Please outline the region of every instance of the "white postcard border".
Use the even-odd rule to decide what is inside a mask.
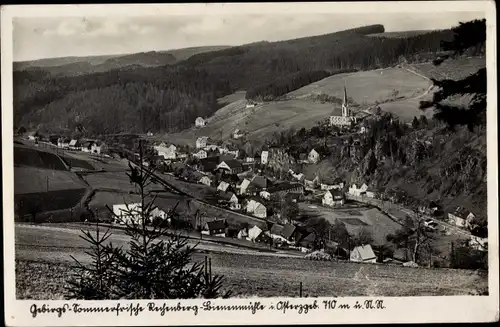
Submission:
[[[498,185],[497,139],[496,28],[495,3],[491,1],[438,1],[420,2],[399,2],[333,3],[268,3],[214,4],[140,5],[106,5],[10,6],[2,7],[1,25],[2,95],[2,146],[4,254],[4,279],[6,324],[19,326],[114,325],[142,325],[249,324],[382,323],[447,322],[473,322],[498,321],[499,308],[498,287],[499,278],[498,263]],[[254,315],[251,311],[239,312],[218,311],[200,312],[197,316],[184,312],[171,312],[161,317],[159,313],[143,312],[137,316],[109,314],[64,314],[59,318],[53,314],[45,314],[33,319],[29,308],[34,304],[56,307],[75,301],[39,301],[15,300],[14,232],[13,211],[14,196],[13,191],[12,66],[12,18],[17,17],[99,16],[189,15],[236,14],[263,13],[270,13],[362,13],[371,14],[375,12],[456,12],[463,11],[484,12],[487,20],[487,47],[488,101],[487,121],[488,137],[487,144],[488,166],[489,270],[489,296],[458,296],[370,298],[384,300],[385,310],[312,310],[306,314],[291,310],[284,314],[276,310],[259,311]],[[235,305],[258,301],[266,306],[288,300],[293,304],[312,303],[313,299],[258,298],[247,299],[211,300],[222,305]],[[205,300],[172,300],[154,302],[175,305],[180,301],[183,305],[202,304]],[[115,306],[118,301],[80,301],[81,305]],[[353,304],[357,301],[364,302],[368,297],[354,298],[337,298],[339,303],[343,302]],[[120,301],[122,306],[132,303],[146,305],[149,301]],[[317,298],[321,307],[323,299],[330,300],[334,298]]]

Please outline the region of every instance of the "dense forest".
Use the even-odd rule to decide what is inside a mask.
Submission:
[[[29,129],[36,128],[70,132],[79,124],[90,134],[125,132],[172,132],[190,127],[197,116],[208,117],[218,109],[217,98],[230,94],[239,89],[248,89],[256,95],[278,95],[330,74],[340,71],[372,69],[394,65],[402,60],[417,61],[425,55],[442,51],[441,42],[452,36],[451,30],[430,32],[426,34],[394,39],[379,37],[371,37],[366,35],[385,31],[382,24],[324,35],[279,42],[262,42],[198,54],[176,64],[162,67],[132,67],[78,76],[53,76],[42,69],[14,72],[14,119],[15,129],[23,126]]]

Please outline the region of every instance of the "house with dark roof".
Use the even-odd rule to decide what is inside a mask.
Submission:
[[[239,202],[239,200],[235,194],[231,192],[219,192],[218,197],[219,195],[219,203],[229,204],[230,209],[234,210],[238,210],[241,209],[241,205]]]
[[[264,190],[272,186],[272,182],[266,177],[264,176],[256,175],[252,178],[251,183],[252,185],[256,186],[257,189],[262,189]]]
[[[283,182],[279,184],[267,189],[268,192],[272,195],[284,196],[288,193],[298,193],[303,194],[304,192],[304,188],[301,184],[297,183],[296,183]]]
[[[198,163],[197,164],[197,168],[202,171],[208,173],[210,173],[216,170],[219,163],[219,158],[217,157],[209,157],[201,159],[200,159]]]
[[[344,195],[341,190],[335,189],[334,189],[327,191],[324,195],[322,200],[322,204],[326,206],[342,206],[344,203]]]
[[[226,220],[214,220],[212,221],[206,222],[203,228],[202,233],[202,234],[221,237],[226,237],[226,235],[228,231],[228,224]]]
[[[316,234],[311,232],[305,235],[298,241],[298,245],[302,247],[310,249],[314,248],[314,246],[316,239]]]
[[[281,234],[285,239],[291,243],[295,244],[296,243],[303,238],[302,232],[295,225],[289,224],[284,224],[282,231],[281,229]]]
[[[216,168],[218,170],[223,170],[228,172],[231,174],[237,174],[242,172],[243,171],[243,167],[241,163],[238,160],[232,159],[228,160],[225,160],[218,164]]]

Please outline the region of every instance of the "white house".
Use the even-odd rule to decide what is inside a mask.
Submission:
[[[230,185],[229,184],[229,183],[222,181],[221,181],[217,188],[218,191],[221,191],[226,192]]]
[[[246,108],[254,108],[256,106],[255,103],[247,103],[246,106]]]
[[[211,180],[208,176],[204,176],[199,179],[199,183],[209,186],[211,186],[212,181]]]
[[[239,129],[236,129],[233,133],[233,137],[234,139],[238,139],[244,136],[244,132],[243,134]]]
[[[193,157],[195,157],[199,159],[202,159],[207,158],[207,152],[204,150],[199,150],[198,152],[193,154]]]
[[[196,140],[196,148],[205,148],[207,147],[207,143],[208,137],[204,136],[200,137]]]
[[[351,252],[350,257],[350,261],[368,263],[376,263],[377,258],[373,251],[372,247],[368,244],[367,245],[363,245],[355,247]]]
[[[206,121],[201,117],[197,117],[195,121],[195,126],[198,127],[204,127],[206,125]]]
[[[365,195],[366,192],[368,188],[369,187],[365,184],[364,184],[359,188],[357,188],[356,184],[353,184],[349,189],[349,194],[356,196],[360,196]]]
[[[323,190],[327,191],[330,190],[334,189],[335,187],[335,185],[325,184],[321,183],[320,185],[320,189]]]
[[[222,161],[219,165],[217,165],[216,169],[220,169],[225,170],[233,174],[237,174],[242,172],[243,171],[243,167],[241,163],[239,161],[235,160],[224,160],[226,161]]]
[[[126,204],[121,204],[113,205],[113,209],[114,219],[115,223],[119,223],[122,224],[135,222],[136,223],[141,223],[140,218],[141,220],[141,212],[142,212],[140,203],[134,203],[132,204],[128,204],[128,209]],[[149,219],[159,217],[162,219],[167,219],[167,213],[157,207],[151,210]]]
[[[246,163],[253,163],[254,162],[254,158],[252,157],[246,157],[245,160]]]
[[[341,191],[339,190],[330,190],[332,191],[327,191],[324,195],[322,199],[322,204],[326,206],[340,206],[344,205],[344,197]]]
[[[81,144],[78,140],[74,139],[72,139],[69,143],[69,148],[73,150],[78,150],[79,152],[82,148]]]
[[[475,249],[481,251],[486,251],[488,248],[488,239],[472,235],[471,236],[469,243],[469,247],[470,246]]]
[[[266,200],[270,200],[270,193],[266,191],[260,191],[259,196],[264,199]]]
[[[247,239],[248,237],[248,232],[246,228],[244,228],[239,231],[237,235],[237,239]]]
[[[320,154],[314,149],[312,149],[308,155],[308,162],[314,164],[318,162],[320,158]]]
[[[248,233],[247,240],[254,242],[260,235],[262,233],[262,229],[256,226],[254,226],[248,230]]]
[[[176,150],[178,149],[175,147],[176,146],[172,144],[169,146],[162,142],[160,145],[152,147],[158,152],[159,157],[160,156],[162,156],[166,159],[170,159],[168,160],[175,159],[176,159],[177,155]]]
[[[468,211],[464,208],[459,206],[453,213],[448,213],[448,222],[453,225],[455,225],[459,227],[466,228],[470,227],[470,225],[475,216],[472,212]]]
[[[68,148],[69,146],[70,140],[63,137],[62,137],[58,139],[58,147],[63,148]]]
[[[250,200],[246,205],[246,212],[249,213],[253,214],[253,216],[261,218],[266,218],[267,216],[267,210],[265,206],[261,203],[254,200]]]
[[[239,194],[242,195],[246,193],[247,189],[249,186],[251,182],[251,181],[245,178],[241,183],[239,186]]]
[[[269,153],[268,151],[262,151],[261,156],[261,164],[265,165],[266,164],[268,163],[268,159]]]
[[[92,152],[90,153],[100,154],[104,152],[105,152],[106,147],[104,143],[96,142],[94,142],[91,146],[90,150]]]

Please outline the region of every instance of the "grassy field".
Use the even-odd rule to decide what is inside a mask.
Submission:
[[[287,94],[288,100],[267,102],[252,108],[246,108],[247,103],[244,97],[244,92],[240,91],[219,100],[220,103],[229,103],[207,119],[207,125],[202,128],[194,128],[160,137],[160,139],[180,144],[194,146],[197,138],[201,136],[207,136],[216,140],[229,138],[236,128],[248,132],[248,139],[261,140],[277,132],[293,128],[299,129],[303,127],[309,128],[332,114],[341,114],[340,104],[326,103],[308,98],[320,94],[325,94],[342,98],[344,85],[347,86],[348,96],[358,104],[366,106],[379,102],[398,99],[394,104],[386,104],[383,109],[401,116],[407,118],[423,114],[418,108],[419,100],[412,99],[422,94],[431,86],[430,80],[402,68],[389,68],[378,70],[340,74],[332,76],[303,87]]]
[[[341,74],[331,76],[296,90],[288,93],[288,96],[299,98],[321,93],[341,98],[343,97],[343,89],[345,84],[347,89],[348,97],[352,98],[357,104],[370,104],[388,99],[396,92],[398,97],[401,96],[407,98],[415,96],[425,91],[430,85],[429,81],[402,68],[389,68],[384,69]]]
[[[455,80],[464,78],[471,74],[476,72],[478,69],[486,67],[486,62],[485,58],[474,57],[470,58],[463,58],[452,60],[448,60],[444,61],[441,65],[435,66],[431,63],[412,64],[411,67],[420,73],[430,78],[439,79],[447,78]]]
[[[428,33],[433,32],[433,30],[411,30],[413,31],[408,31],[388,32],[380,33],[367,35],[367,36],[374,37],[398,38],[405,38],[414,36],[421,35]]]
[[[440,269],[406,268],[399,266],[360,264],[344,262],[324,262],[310,261],[306,259],[265,253],[259,254],[247,250],[202,243],[198,246],[201,252],[194,254],[193,261],[200,262],[207,256],[212,259],[212,269],[214,273],[225,275],[225,288],[233,290],[235,296],[241,297],[250,296],[297,296],[299,283],[303,282],[304,294],[311,296],[409,296],[444,295],[466,295],[478,288],[484,288],[487,284],[487,278],[473,271]],[[64,295],[64,288],[69,277],[70,254],[88,264],[88,256],[84,254],[87,245],[78,238],[79,231],[43,231],[31,229],[16,229],[16,283],[17,297],[21,299],[61,299]],[[125,236],[113,235],[113,243],[120,245],[126,241]]]

